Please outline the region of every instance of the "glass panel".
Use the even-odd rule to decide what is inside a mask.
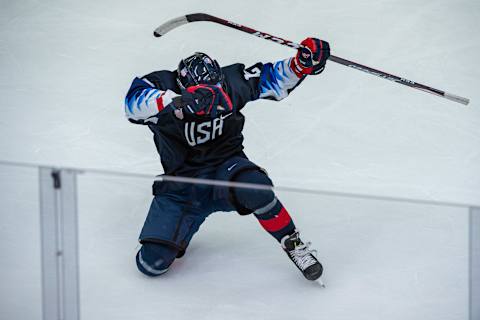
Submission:
[[[1,254],[0,265],[0,319],[42,319],[41,278],[41,252],[40,237],[38,169],[13,167],[0,165],[0,201],[1,205],[0,212],[0,250]]]
[[[312,299],[306,308],[312,315],[318,307],[328,318],[387,319],[468,319],[468,210],[463,208],[446,207],[386,201],[355,199],[313,195],[278,193],[292,212],[298,226],[318,251],[320,260],[324,263],[326,292]]]
[[[327,319],[463,319],[468,318],[468,209],[386,201],[354,199],[288,192],[276,192],[278,197],[289,211],[305,241],[312,241],[311,247],[318,250],[318,257],[325,269],[323,277],[327,288],[322,288],[316,283],[305,280],[274,239],[264,231],[254,216],[240,216],[234,212],[212,214],[194,237],[183,258],[175,260],[168,272],[156,278],[147,277],[136,270],[135,256],[139,247],[137,240],[151,201],[151,181],[147,179],[104,176],[88,173],[79,177],[80,260],[81,314],[83,319],[190,319],[311,319],[320,317]]]

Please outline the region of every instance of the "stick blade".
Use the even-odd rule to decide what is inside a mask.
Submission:
[[[167,21],[155,29],[153,33],[155,37],[159,37],[163,36],[170,31],[189,22],[187,18],[188,17],[184,15]]]

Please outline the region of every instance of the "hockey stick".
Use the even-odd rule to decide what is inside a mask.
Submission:
[[[271,35],[234,22],[226,20],[204,13],[195,13],[186,15],[176,18],[170,20],[161,25],[154,30],[154,37],[161,37],[173,29],[190,22],[203,21],[213,22],[242,31],[267,40],[296,49],[301,48],[300,44]],[[345,59],[330,54],[329,60],[360,71],[413,88],[442,97],[447,99],[464,105],[468,105],[469,99],[452,94],[403,78]]]

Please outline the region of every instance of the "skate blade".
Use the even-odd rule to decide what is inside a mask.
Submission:
[[[319,278],[320,279],[315,280],[315,282],[317,282],[320,287],[325,288],[326,288],[326,287],[323,281]]]

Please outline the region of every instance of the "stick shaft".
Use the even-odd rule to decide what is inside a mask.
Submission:
[[[154,35],[158,37],[162,36],[171,30],[179,26],[190,22],[203,21],[213,22],[248,33],[266,40],[272,41],[282,45],[297,49],[301,47],[300,44],[278,37],[272,35],[234,22],[203,13],[193,13],[170,20],[160,26],[154,31]],[[329,60],[348,67],[388,80],[447,99],[464,105],[468,105],[469,99],[462,97],[422,84],[379,70],[342,58],[330,54]]]
[[[328,60],[330,60],[343,65],[378,77],[398,83],[409,87],[429,93],[465,105],[469,105],[469,99],[448,93],[444,91],[410,80],[376,69],[367,66],[345,59],[331,55]]]

